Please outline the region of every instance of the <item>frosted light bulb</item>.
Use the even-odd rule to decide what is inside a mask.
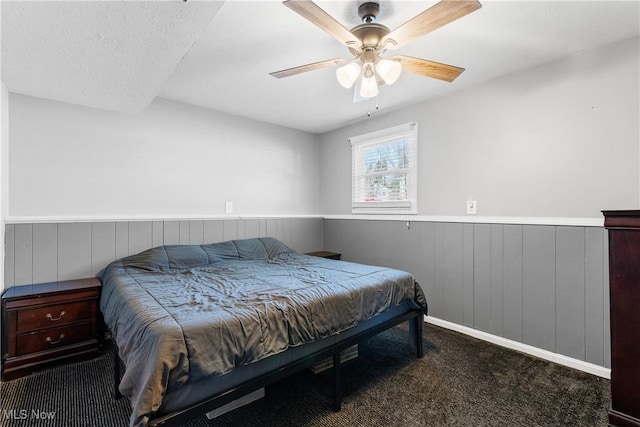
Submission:
[[[371,98],[377,96],[379,92],[378,86],[374,75],[370,77],[363,77],[360,90],[360,96],[367,98]]]
[[[348,88],[352,87],[354,83],[360,74],[361,70],[360,65],[356,62],[352,62],[337,69],[336,72],[337,80],[343,87]]]
[[[360,96],[367,98],[371,98],[377,96],[379,92],[375,73],[374,65],[371,61],[363,64],[362,80],[360,90]]]
[[[401,73],[402,69],[401,63],[398,61],[386,59],[380,59],[376,65],[376,70],[385,83],[390,85],[397,81]]]

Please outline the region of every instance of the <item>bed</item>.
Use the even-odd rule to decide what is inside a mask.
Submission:
[[[274,238],[254,238],[204,245],[175,245],[158,247],[112,262],[101,275],[103,284],[100,307],[116,348],[116,358],[126,367],[120,379],[119,362],[114,376],[119,385],[116,390],[129,399],[132,407],[130,426],[176,425],[227,403],[283,377],[329,357],[338,362],[341,351],[364,339],[402,322],[411,321],[418,358],[422,356],[422,319],[427,309],[425,297],[420,287],[409,273],[393,269],[332,260],[299,254]],[[334,410],[340,410],[340,362],[334,364]]]

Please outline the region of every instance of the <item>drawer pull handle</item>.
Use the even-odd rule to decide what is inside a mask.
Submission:
[[[52,341],[52,338],[48,336],[47,338],[46,336],[46,341],[50,343],[52,345],[58,344],[58,343],[62,342],[65,337],[65,334],[61,334],[58,340],[56,341]]]
[[[52,314],[51,313],[47,313],[46,316],[49,320],[53,321],[57,321],[61,319],[62,317],[66,315],[66,312],[64,311],[63,310],[57,318],[53,318]]]

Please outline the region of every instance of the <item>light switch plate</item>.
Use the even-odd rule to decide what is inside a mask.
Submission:
[[[466,213],[471,215],[475,215],[477,211],[477,204],[476,200],[467,200],[466,209]]]
[[[232,213],[233,211],[233,202],[227,201],[225,204],[225,213]]]

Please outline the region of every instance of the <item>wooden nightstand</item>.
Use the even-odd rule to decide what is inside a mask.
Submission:
[[[97,278],[83,279],[39,284],[16,286],[7,289],[2,296],[2,380],[7,381],[26,375],[39,368],[54,362],[92,358],[100,353],[100,347],[98,317],[99,312],[98,307],[101,283]]]
[[[319,252],[314,252],[306,253],[306,255],[321,257],[329,259],[339,260],[341,259],[341,255],[342,254],[333,252],[325,251],[317,251]]]

